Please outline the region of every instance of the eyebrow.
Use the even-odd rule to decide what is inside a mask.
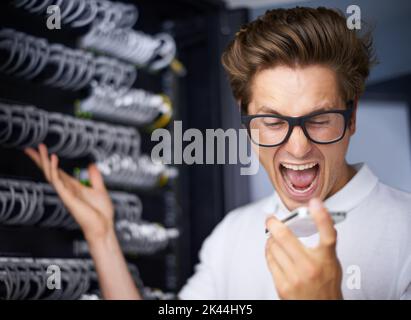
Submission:
[[[285,116],[271,107],[263,106],[257,110],[257,114],[270,114],[274,115]],[[331,106],[327,106],[329,107],[324,107],[317,109],[313,110],[313,111],[308,113],[307,115],[318,112],[334,110],[334,109],[336,109]]]

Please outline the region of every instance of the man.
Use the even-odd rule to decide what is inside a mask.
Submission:
[[[228,74],[234,96],[241,107],[244,125],[248,128],[253,145],[259,152],[260,161],[267,172],[276,191],[272,196],[229,213],[206,240],[200,252],[200,260],[195,273],[177,295],[183,299],[411,299],[411,196],[382,184],[365,164],[348,165],[345,158],[351,135],[355,133],[357,104],[372,62],[371,41],[346,28],[345,17],[335,11],[323,8],[274,9],[242,28],[223,54],[223,64]],[[33,148],[26,151],[42,169],[82,228],[96,264],[102,290],[105,298],[141,298],[130,277],[113,230],[112,210],[102,179],[95,167],[89,169],[93,188],[86,188],[59,170],[56,156],[48,157],[46,147],[40,146],[38,154]],[[311,236],[298,238],[280,220],[295,208],[307,205],[319,232]],[[327,210],[347,212],[346,220],[334,226]],[[265,226],[269,231],[269,238],[264,233]]]

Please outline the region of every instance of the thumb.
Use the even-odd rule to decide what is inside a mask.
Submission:
[[[91,184],[94,189],[107,191],[105,186],[103,177],[98,168],[95,164],[90,164],[88,167],[88,172]]]
[[[322,246],[330,248],[334,248],[336,241],[336,232],[333,221],[330,215],[320,199],[314,197],[309,203],[309,209],[311,216],[315,223],[319,232],[320,240],[320,246]]]

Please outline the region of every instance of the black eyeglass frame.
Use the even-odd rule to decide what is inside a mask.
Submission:
[[[354,103],[355,101],[351,100],[346,103],[347,108],[344,110],[339,110],[341,109],[322,111],[314,112],[310,114],[304,116],[298,117],[291,117],[279,115],[267,114],[247,115],[241,114],[241,122],[246,128],[251,141],[256,144],[263,147],[275,147],[280,145],[286,142],[289,138],[295,126],[300,126],[308,140],[309,140],[317,144],[330,144],[335,143],[339,141],[344,137],[352,115]],[[344,131],[340,137],[331,141],[325,142],[320,142],[315,140],[311,138],[305,127],[305,122],[306,122],[313,117],[323,114],[328,114],[331,113],[335,113],[342,114],[344,118]],[[267,117],[279,119],[287,121],[289,126],[288,131],[284,138],[280,143],[276,144],[263,144],[257,143],[252,139],[250,127],[250,123],[253,119]]]

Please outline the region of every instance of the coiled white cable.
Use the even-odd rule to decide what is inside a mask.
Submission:
[[[130,188],[139,190],[150,189],[161,186],[169,180],[173,179],[177,176],[178,172],[175,168],[167,166],[161,163],[154,163],[148,155],[141,155],[137,158],[126,156],[122,156],[118,154],[113,154],[107,157],[103,157],[97,161],[97,165],[103,175],[105,182],[108,186],[113,188],[120,187]],[[87,171],[83,170],[81,173],[83,179],[87,179]]]
[[[0,299],[14,300],[29,299],[45,299],[49,300],[62,299],[78,299],[88,292],[93,275],[95,272],[94,266],[90,259],[66,259],[42,258],[0,257],[0,282],[5,283],[5,296],[0,297]],[[51,265],[55,265],[59,267],[61,273],[62,287],[60,290],[47,290],[48,269]]]
[[[76,118],[58,113],[47,112],[36,108],[32,106],[23,106],[0,103],[0,122],[2,130],[0,132],[0,142],[3,146],[16,148],[35,147],[41,143],[45,143],[49,146],[49,151],[68,158],[75,158],[93,155],[98,159],[106,158],[110,153],[124,157],[138,158],[140,153],[140,147],[141,139],[137,130],[133,128],[115,125],[109,125],[105,123]]]
[[[14,0],[13,3],[15,7],[26,10],[34,14],[41,14],[46,15],[48,6],[56,6],[60,8],[60,12],[62,24],[75,28],[84,27],[101,20],[109,22],[113,24],[117,27],[132,27],[138,19],[138,10],[136,6],[119,2],[114,2],[106,0]]]
[[[48,184],[22,180],[0,179],[0,224],[66,228],[67,229],[78,229],[79,227],[67,210],[52,187]],[[115,217],[116,221],[127,221],[134,223],[141,220],[142,212],[142,202],[136,195],[119,191],[115,192],[110,191],[110,195],[115,209]]]
[[[49,44],[46,39],[34,37],[28,35],[11,29],[0,29],[0,49],[5,50],[8,55],[6,61],[0,62],[0,71],[7,74],[11,74],[28,79],[33,79],[40,75],[48,66],[51,71],[51,75],[44,79],[44,83],[50,86],[71,90],[79,90],[96,82],[101,85],[110,86],[117,88],[123,87],[130,88],[133,84],[137,76],[136,68],[130,64],[122,62],[112,58],[104,57],[96,57],[92,54],[83,50],[71,49],[59,44]]]
[[[109,119],[113,121],[141,126],[147,125],[153,122],[161,116],[167,118],[163,123],[163,125],[167,124],[172,115],[172,108],[168,98],[162,95],[156,94],[140,89],[126,89],[114,90],[110,87],[104,86],[94,86],[92,91],[89,97],[79,102],[78,106],[80,111],[90,113],[97,118]]]
[[[174,39],[168,34],[164,33],[160,33],[154,36],[148,35],[142,32],[130,29],[118,28],[110,28],[103,24],[96,24],[88,33],[79,40],[79,46],[86,49],[91,49],[106,54],[117,57],[134,64],[141,68],[147,68],[152,71],[157,71],[169,65],[176,55],[176,45]]]

